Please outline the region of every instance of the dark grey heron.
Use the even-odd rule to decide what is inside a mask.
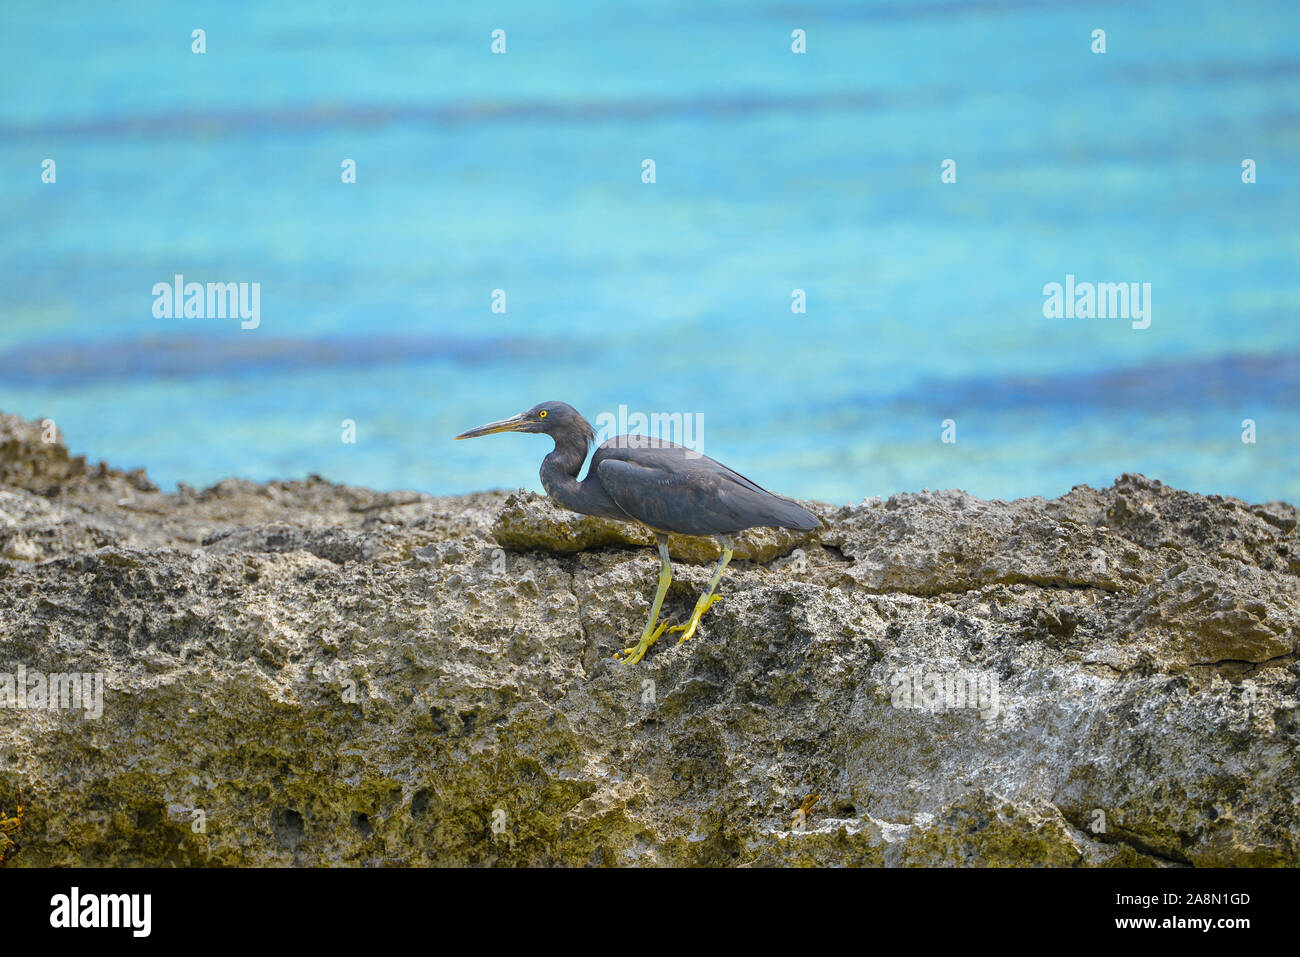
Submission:
[[[686,447],[645,436],[625,435],[608,440],[596,450],[584,480],[577,478],[596,435],[591,425],[573,408],[562,401],[545,402],[515,416],[466,431],[455,438],[463,439],[503,432],[545,433],[554,440],[554,449],[544,458],[540,472],[541,482],[551,500],[572,511],[643,525],[655,535],[662,564],[656,593],[645,628],[637,644],[624,650],[622,661],[637,663],[670,625],[656,623],[672,577],[667,535],[714,536],[723,550],[714,574],[686,624],[670,628],[682,632],[679,644],[694,636],[704,613],[722,596],[714,594],[733,553],[730,535],[754,527],[779,527],[806,532],[819,526],[818,518],[796,502],[768,491],[716,461]]]

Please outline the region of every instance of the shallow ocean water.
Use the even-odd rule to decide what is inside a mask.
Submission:
[[[555,398],[592,417],[619,409],[699,416],[706,452],[784,494],[842,502],[920,488],[961,487],[981,496],[1056,495],[1133,470],[1197,491],[1300,501],[1300,7],[1285,3],[897,3],[669,2],[632,10],[616,5],[259,4],[72,6],[6,5],[0,50],[0,410],[56,420],[74,449],[123,467],[144,466],[161,485],[321,474],[347,483],[448,493],[491,487],[534,487],[547,440],[515,435],[452,443],[456,432]],[[260,282],[261,325],[245,331],[235,319],[155,319],[151,287],[180,273],[192,281]],[[1151,283],[1151,326],[1135,330],[1128,319],[1044,319],[1043,287],[1070,274],[1082,281]],[[791,29],[807,30],[808,54],[790,53]],[[507,54],[490,54],[492,29],[507,30]],[[207,53],[190,52],[192,28],[207,30]],[[1090,53],[1092,29],[1106,29],[1107,53]],[[357,161],[357,183],[340,183],[342,159]],[[1256,160],[1258,182],[1241,183],[1242,159]],[[57,183],[40,182],[44,158],[57,160]],[[956,160],[957,183],[940,183],[941,162]],[[657,182],[641,183],[642,159],[655,159]],[[792,290],[806,291],[807,313],[791,313]],[[494,289],[506,290],[506,314],[491,311]],[[343,419],[356,422],[356,443],[341,442]],[[1241,442],[1244,419],[1255,421],[1256,442]]]

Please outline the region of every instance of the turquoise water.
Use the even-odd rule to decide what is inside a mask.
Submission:
[[[149,472],[161,485],[318,474],[349,483],[447,493],[491,487],[535,487],[546,439],[506,435],[455,444],[455,433],[550,398],[568,401],[592,418],[619,408],[702,416],[705,451],[774,490],[839,502],[923,487],[961,487],[981,496],[1054,495],[1134,470],[1198,491],[1300,501],[1300,5],[1292,3],[751,3],[694,1],[650,4],[344,4],[5,4],[0,19],[0,410],[56,419],[75,450]],[[190,281],[260,282],[260,326],[244,331],[237,319],[155,319],[152,287],[181,273]],[[1043,287],[1070,274],[1082,281],[1151,283],[1151,321],[1043,318]],[[807,30],[808,54],[790,53],[792,29]],[[490,53],[492,29],[506,30],[507,54]],[[1090,52],[1092,29],[1106,29],[1107,53]],[[806,290],[807,314],[791,313],[792,289]],[[206,29],[207,53],[191,53],[193,28]],[[344,158],[357,161],[357,183],[339,181]],[[957,183],[940,183],[941,162],[957,161]],[[1257,183],[1241,183],[1242,159],[1257,162]],[[42,159],[57,161],[57,182],[41,183]],[[655,159],[657,182],[641,183],[642,159]],[[491,311],[493,289],[506,290],[506,314]],[[356,421],[356,443],[341,442],[343,419]],[[1255,420],[1256,443],[1241,442],[1243,419]],[[943,420],[956,422],[956,443],[941,442]]]

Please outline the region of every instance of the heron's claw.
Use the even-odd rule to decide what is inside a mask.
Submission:
[[[678,642],[679,645],[692,638],[698,627],[702,615],[717,602],[722,600],[722,595],[714,594],[705,601],[698,603],[691,617],[685,625],[672,626],[669,631],[683,631],[684,633]]]
[[[663,621],[654,631],[643,634],[637,645],[624,649],[622,653],[625,657],[620,657],[617,652],[614,657],[626,664],[634,664],[640,661],[649,649],[661,636],[669,626],[669,621]]]

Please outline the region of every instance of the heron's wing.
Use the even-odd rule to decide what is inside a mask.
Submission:
[[[807,531],[818,526],[818,519],[797,503],[769,492],[720,463],[678,445],[642,438],[635,447],[618,444],[618,439],[602,445],[593,458],[592,468],[605,491],[623,511],[652,529],[690,535],[729,534],[753,527],[775,526]]]
[[[593,458],[593,468],[605,460],[618,460],[668,471],[707,471],[724,475],[753,491],[769,495],[775,495],[751,480],[717,461],[685,446],[652,437],[637,435],[624,435],[608,440],[598,448]]]

